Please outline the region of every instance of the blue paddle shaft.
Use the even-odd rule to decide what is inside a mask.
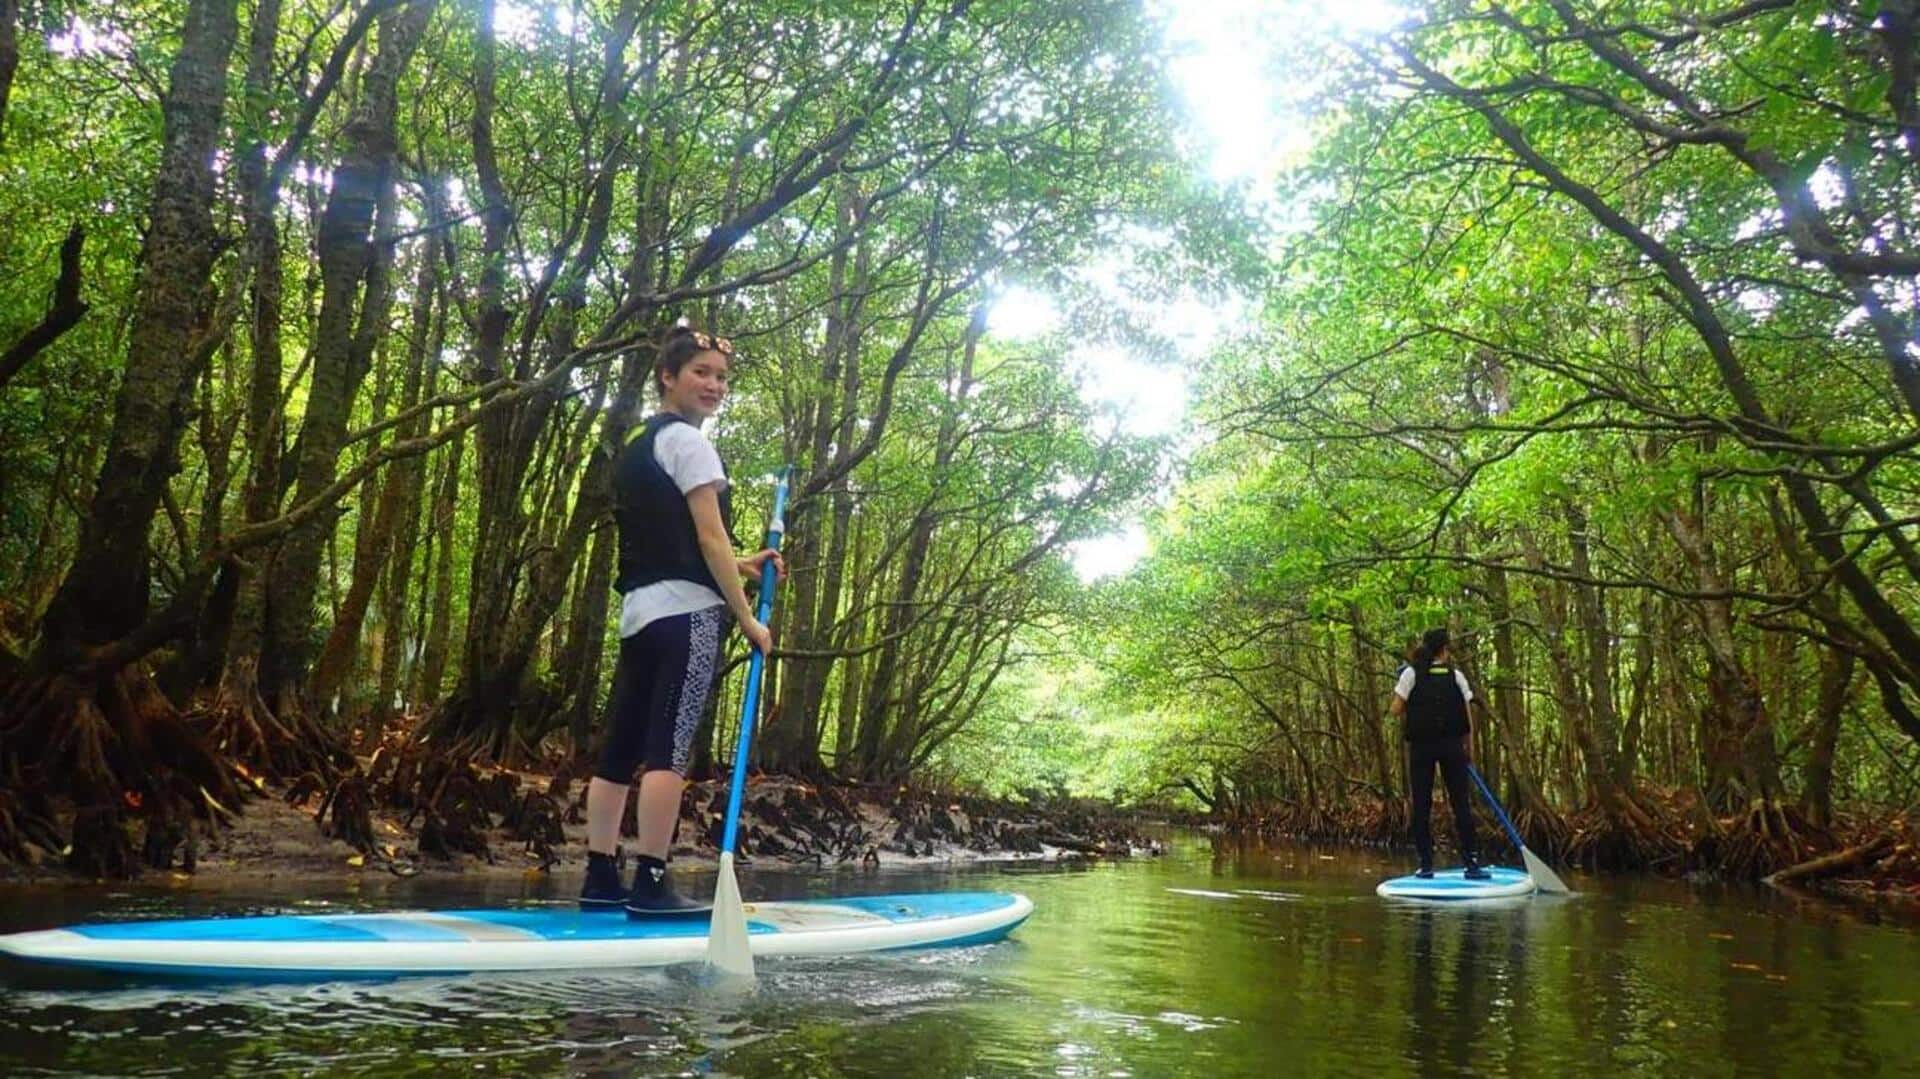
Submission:
[[[1469,763],[1468,772],[1518,850],[1524,850],[1526,846],[1523,839],[1496,798],[1475,768]]]
[[[739,816],[742,806],[752,734],[767,657],[755,647],[750,656],[746,688],[741,711],[728,806],[721,849],[722,854],[735,851]],[[768,549],[779,550],[784,533],[784,513],[789,487],[790,467],[782,469],[775,489],[773,507],[765,544]],[[778,572],[770,559],[762,565],[757,617],[763,624],[770,623]]]

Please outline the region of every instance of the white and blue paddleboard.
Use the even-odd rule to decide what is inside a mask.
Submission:
[[[0,935],[0,955],[37,964],[139,975],[250,981],[295,981],[501,971],[574,970],[654,966],[701,961],[707,953],[709,920],[701,916],[632,920],[620,912],[583,912],[575,909],[512,908],[504,909],[256,916],[107,923]],[[960,946],[1000,940],[1030,916],[1034,904],[1019,894],[974,892],[895,895],[746,904],[750,946],[755,957],[845,954],[903,948]]]
[[[1436,871],[1430,880],[1411,875],[1394,878],[1381,882],[1375,890],[1380,897],[1448,901],[1524,897],[1536,891],[1536,882],[1523,870],[1505,867],[1488,867],[1489,880],[1469,880],[1464,877],[1464,868],[1451,868]]]

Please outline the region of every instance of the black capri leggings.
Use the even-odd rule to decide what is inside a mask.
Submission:
[[[669,769],[685,777],[689,766],[693,738],[708,702],[717,663],[726,608],[717,607],[656,619],[621,641],[605,727],[605,737],[595,776],[621,785],[633,782],[635,769],[644,763],[648,771]]]
[[[1412,740],[1408,743],[1412,805],[1412,833],[1422,866],[1431,867],[1433,859],[1433,841],[1430,822],[1433,787],[1433,773],[1436,766],[1441,770],[1454,816],[1456,835],[1462,857],[1472,863],[1477,853],[1468,763],[1463,736]]]

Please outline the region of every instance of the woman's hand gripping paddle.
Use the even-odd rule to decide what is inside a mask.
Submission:
[[[707,964],[729,975],[752,978],[754,971],[745,913],[733,866],[739,816],[742,806],[751,739],[767,657],[756,648],[751,653],[745,693],[742,704],[729,799],[720,851],[717,885],[711,918]],[[765,547],[778,551],[784,532],[784,512],[789,489],[790,466],[779,473]],[[762,565],[757,616],[761,623],[770,624],[778,571],[771,558]]]
[[[1469,765],[1469,773],[1521,855],[1527,872],[1541,891],[1556,894],[1568,894],[1572,891],[1545,862],[1527,847],[1522,837],[1476,769]]]

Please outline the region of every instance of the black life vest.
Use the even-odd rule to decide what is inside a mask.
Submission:
[[[618,531],[618,573],[613,587],[618,594],[666,580],[683,580],[703,585],[720,594],[720,589],[701,555],[696,527],[685,495],[654,454],[655,439],[668,425],[689,422],[676,414],[663,412],[648,418],[632,436],[615,461],[613,478],[614,516]],[[722,487],[717,497],[723,522],[731,540],[732,532],[731,484]]]
[[[1438,738],[1455,738],[1469,734],[1467,701],[1458,684],[1453,667],[1447,664],[1431,663],[1414,667],[1415,677],[1413,686],[1406,699],[1404,719],[1404,737],[1410,741]]]

